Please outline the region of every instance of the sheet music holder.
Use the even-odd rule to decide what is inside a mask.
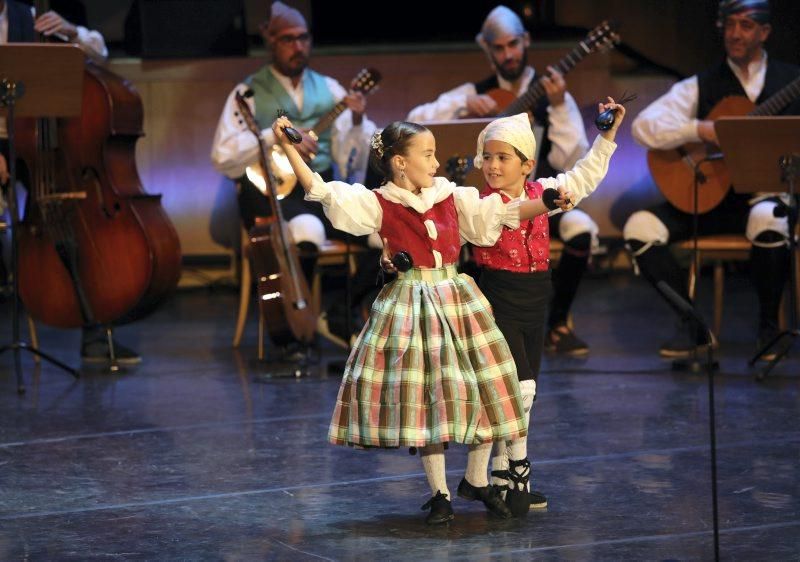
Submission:
[[[799,335],[797,316],[797,242],[795,237],[797,212],[796,183],[800,176],[800,116],[774,116],[770,117],[754,117],[720,118],[714,124],[726,164],[730,171],[734,188],[737,192],[746,193],[758,192],[789,193],[789,208],[787,213],[789,220],[790,278],[789,296],[790,312],[789,329],[780,333],[750,360],[750,365],[771,350],[775,350],[775,356],[757,376],[759,380],[764,378],[770,371],[787,353]]]
[[[789,185],[783,181],[779,161],[784,155],[800,154],[800,116],[772,116],[768,117],[724,117],[715,121],[715,128],[722,152],[725,156],[725,165],[729,169],[734,191],[741,193],[766,192],[788,192]]]
[[[19,117],[72,117],[80,115],[82,102],[83,73],[85,57],[84,52],[76,45],[54,44],[32,44],[8,44],[0,45],[0,80],[8,80],[22,86],[22,92],[14,102],[14,116]],[[7,108],[0,106],[0,115],[6,115]]]
[[[24,350],[42,358],[77,377],[77,371],[20,339],[19,319],[18,262],[18,243],[17,236],[20,220],[17,204],[16,183],[15,120],[19,117],[73,117],[81,114],[83,78],[85,55],[77,46],[58,44],[0,44],[0,115],[6,117],[9,140],[9,173],[8,201],[12,227],[11,269],[13,278],[12,311],[12,342],[0,348],[0,352],[13,351],[18,393],[23,393],[25,389],[22,376],[20,351]]]

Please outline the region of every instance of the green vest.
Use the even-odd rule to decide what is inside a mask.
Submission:
[[[336,103],[323,76],[309,69],[304,70],[302,85],[304,93],[302,113],[297,107],[291,97],[276,78],[268,66],[264,66],[255,73],[245,79],[245,83],[253,90],[257,122],[263,127],[270,126],[275,119],[278,109],[283,109],[297,128],[310,128],[317,123],[320,118],[331,110]],[[331,145],[331,128],[319,134],[317,155],[310,164],[313,171],[322,172],[327,170],[332,166]]]

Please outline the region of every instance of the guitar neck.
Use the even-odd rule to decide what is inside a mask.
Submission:
[[[509,116],[528,111],[534,108],[538,102],[545,94],[545,90],[540,76],[528,90],[521,96],[514,101],[500,116]],[[584,41],[580,41],[569,53],[553,66],[564,76],[569,72],[592,51]]]
[[[344,101],[340,101],[313,126],[312,130],[318,135],[327,130],[340,115],[344,112],[347,107]]]
[[[787,106],[800,95],[800,76],[786,86],[770,97],[765,101],[757,106],[749,115],[754,116],[766,116],[775,115]]]

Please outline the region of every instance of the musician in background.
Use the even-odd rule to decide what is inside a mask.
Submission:
[[[502,89],[513,93],[518,97],[524,94],[536,76],[536,72],[527,62],[530,38],[519,17],[506,6],[498,6],[489,13],[476,40],[487,55],[495,74],[480,82],[464,84],[439,96],[435,101],[415,107],[406,118],[411,122],[420,122],[457,119],[463,117],[484,117],[496,115],[504,110],[486,93],[493,89]],[[573,332],[566,322],[581,279],[586,270],[592,246],[597,244],[598,225],[584,212],[576,209],[550,218],[549,231],[552,236],[563,240],[564,248],[559,264],[553,271],[553,296],[550,303],[545,348],[550,351],[568,355],[586,355],[590,347]],[[547,94],[532,111],[535,122],[546,127],[536,174],[540,177],[556,176],[557,172],[569,169],[588,152],[589,146],[580,112],[575,100],[566,90],[566,82],[557,69],[551,66],[542,80]]]
[[[36,42],[38,32],[45,36],[76,44],[95,62],[105,62],[108,53],[103,36],[97,31],[87,29],[84,9],[81,3],[68,0],[54,1],[51,5],[55,8],[63,9],[71,13],[74,21],[67,20],[59,12],[49,11],[36,17],[33,8],[25,3],[12,0],[0,0],[0,44],[19,42]],[[104,326],[85,326],[82,331],[81,356],[85,363],[103,363],[110,360],[110,355],[107,337]],[[5,118],[0,118],[0,183],[3,187],[4,195],[8,179],[8,142]],[[130,365],[140,363],[141,359],[138,353],[120,344],[114,340],[114,352],[118,363]],[[28,176],[24,166],[19,166],[19,180],[25,184]]]
[[[76,7],[82,9],[83,19],[75,21],[84,25],[77,25],[53,10],[36,17],[33,9],[29,4],[15,0],[0,0],[0,44],[23,42],[36,42],[36,31],[48,37],[54,36],[76,44],[94,60],[105,61],[108,53],[103,36],[99,32],[85,28],[85,9],[78,2]],[[7,134],[5,118],[0,116],[0,185],[5,185],[8,180],[7,145]],[[77,4],[63,0],[62,4]],[[54,8],[57,2],[53,2]]]
[[[309,68],[312,38],[305,19],[299,11],[277,1],[272,4],[270,19],[261,25],[261,33],[270,55],[270,62],[242,81],[228,97],[219,120],[212,147],[211,160],[217,170],[232,179],[240,180],[239,206],[244,225],[249,229],[254,225],[255,217],[271,215],[268,199],[248,181],[242,181],[246,167],[258,163],[259,149],[256,139],[238,114],[234,93],[250,90],[255,94],[248,99],[258,123],[265,124],[261,137],[269,148],[276,143],[270,125],[275,119],[277,110],[285,110],[292,122],[300,126],[303,138],[297,149],[306,162],[327,181],[340,179],[363,184],[369,150],[369,140],[376,127],[365,115],[366,99],[361,92],[348,92],[340,83]],[[321,206],[305,201],[303,189],[295,189],[281,201],[282,211],[294,240],[305,256],[311,256],[328,238],[346,240],[346,235],[334,229],[324,217]],[[332,127],[315,138],[306,131],[343,99],[347,108],[335,121]],[[380,249],[367,258],[359,260],[373,269],[370,281],[373,285]],[[315,261],[312,256],[300,259],[305,275],[310,279]],[[354,287],[354,302],[359,297],[360,287]],[[380,239],[376,237],[372,246],[380,248]]]
[[[720,0],[717,24],[723,35],[726,58],[703,72],[679,82],[639,114],[632,124],[633,137],[648,149],[674,149],[687,143],[702,141],[718,146],[713,121],[705,119],[713,107],[726,96],[745,96],[755,103],[760,103],[800,75],[800,67],[771,60],[763,46],[771,31],[768,0]],[[732,189],[716,208],[698,217],[699,234],[744,233],[751,243],[750,267],[760,304],[757,343],[759,350],[777,334],[779,305],[789,273],[788,226],[785,203],[781,196],[774,194],[737,194]],[[623,235],[643,276],[654,285],[663,280],[678,294],[689,302],[687,280],[667,245],[691,237],[693,216],[678,210],[667,202],[635,213],[624,224]],[[671,339],[660,346],[660,355],[667,357],[686,357],[706,340],[702,334],[693,333],[688,323],[682,323]],[[800,102],[796,101],[781,113],[800,115]]]

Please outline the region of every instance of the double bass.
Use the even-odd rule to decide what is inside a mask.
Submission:
[[[135,162],[135,143],[142,134],[143,113],[140,96],[129,82],[87,59],[84,71],[81,116],[74,118],[21,119],[16,123],[17,135],[16,150],[28,171],[29,180],[27,203],[19,234],[19,276],[20,296],[30,315],[38,321],[58,328],[73,328],[133,320],[147,313],[176,286],[180,273],[180,247],[177,233],[160,205],[160,196],[146,193],[140,181]],[[39,1],[37,14],[47,10],[46,3]]]
[[[243,94],[237,91],[235,97],[239,112],[249,130],[258,139],[259,153],[259,164],[264,171],[265,191],[272,213],[265,221],[260,221],[250,230],[251,249],[256,273],[260,310],[263,317],[267,319],[267,331],[271,341],[278,345],[286,345],[293,341],[310,343],[316,330],[318,313],[312,305],[307,281],[301,271],[295,246],[286,227],[280,204],[277,183],[259,126],[245,98],[250,92]]]

